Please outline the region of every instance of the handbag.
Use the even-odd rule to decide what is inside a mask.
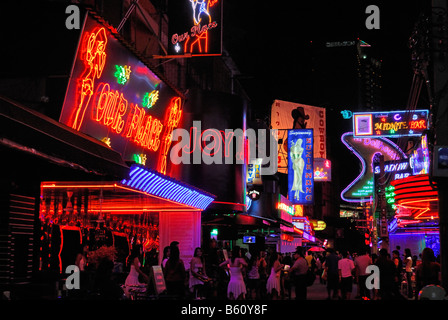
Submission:
[[[328,270],[324,269],[321,276],[321,279],[325,281],[328,279],[327,271]]]

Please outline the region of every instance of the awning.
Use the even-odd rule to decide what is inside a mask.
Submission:
[[[66,198],[69,191],[76,197],[81,197],[81,199],[71,201],[85,204],[89,212],[101,212],[115,214],[133,214],[147,212],[174,211],[200,211],[206,209],[209,204],[214,200],[214,196],[204,191],[171,178],[154,171],[136,165],[132,165],[128,179],[124,179],[119,182],[90,181],[84,182],[63,182],[59,181],[47,182],[42,183],[42,196],[49,199],[62,196]]]
[[[77,170],[110,180],[117,180],[125,178],[130,169],[123,160],[120,154],[96,139],[76,131],[38,112],[28,108],[6,97],[0,95],[0,146],[9,150],[17,151],[40,158],[57,165]]]

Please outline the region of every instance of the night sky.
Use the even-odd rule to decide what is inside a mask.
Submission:
[[[405,107],[410,89],[412,72],[408,40],[416,20],[425,1],[375,1],[285,1],[281,2],[248,0],[244,1],[226,0],[224,4],[224,45],[238,65],[243,76],[241,80],[252,100],[255,108],[269,108],[275,98],[312,105],[317,99],[305,91],[312,53],[311,46],[319,42],[324,43],[328,41],[347,41],[359,38],[370,44],[383,64],[383,77],[384,81],[383,104],[393,107]],[[380,30],[368,30],[365,25],[365,21],[369,15],[365,13],[366,6],[373,4],[380,8]],[[314,95],[319,94],[319,90],[325,90],[325,88],[316,88]],[[341,80],[345,75],[341,74]]]
[[[356,67],[356,59],[347,56],[343,48],[332,51],[340,55],[330,56],[331,61],[316,57],[317,48],[322,48],[326,42],[362,40],[371,45],[373,56],[382,62],[382,110],[388,111],[406,109],[413,73],[409,40],[416,21],[426,5],[431,5],[426,1],[365,1],[286,1],[280,2],[247,0],[249,1],[227,0],[224,4],[224,46],[229,52],[241,71],[240,81],[250,98],[254,117],[268,120],[272,103],[276,99],[323,107],[327,109],[327,157],[332,161],[333,183],[337,195],[360,173],[360,164],[356,157],[342,144],[340,138],[343,133],[352,130],[352,120],[343,120],[340,110],[364,111],[353,104],[353,96],[356,92],[353,71]],[[367,30],[365,23],[368,16],[365,12],[368,5],[376,5],[380,10],[380,30]],[[332,76],[334,85],[319,85],[319,74],[313,73],[313,67],[322,68],[319,63],[326,63],[325,67]],[[425,108],[429,107],[423,88],[419,107]]]

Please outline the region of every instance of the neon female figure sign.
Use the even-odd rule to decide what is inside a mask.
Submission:
[[[314,200],[314,187],[313,152],[313,129],[295,129],[293,130],[288,130],[288,199],[294,204],[313,204]]]
[[[93,95],[95,78],[99,79],[102,74],[106,60],[106,53],[105,53],[107,41],[107,35],[104,27],[98,29],[95,31],[90,33],[85,44],[85,48],[85,52],[80,53],[84,55],[85,70],[79,82],[80,90],[80,97],[78,105],[72,121],[71,126],[73,129],[80,130],[86,109],[89,104],[91,96]]]
[[[221,54],[221,33],[220,29],[221,19],[221,8],[222,4],[217,0],[186,0],[182,1],[176,1],[172,4],[170,3],[169,15],[170,17],[170,29],[175,32],[170,32],[171,45],[169,49],[171,53],[175,54],[210,55],[214,55]]]

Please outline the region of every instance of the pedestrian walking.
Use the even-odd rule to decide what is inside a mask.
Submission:
[[[394,299],[394,285],[395,269],[395,265],[388,253],[387,249],[383,248],[379,251],[379,256],[376,263],[379,269],[380,277],[380,287],[378,291],[379,298],[383,300],[389,300]]]
[[[306,300],[307,296],[307,288],[306,279],[307,273],[309,269],[308,264],[300,247],[298,247],[294,253],[294,257],[295,261],[289,272],[293,282],[295,289],[295,300]]]
[[[401,259],[400,254],[398,250],[393,250],[392,255],[392,262],[393,260],[395,266],[394,285],[394,293],[397,297],[401,297],[402,296],[400,288],[401,288],[401,284],[403,279],[403,263]],[[396,247],[399,248],[399,246]]]
[[[260,262],[259,266],[260,284],[260,295],[262,299],[266,298],[267,294],[266,291],[266,284],[268,276],[267,271],[266,251],[262,250],[264,251],[260,251]]]
[[[247,264],[244,258],[241,257],[241,250],[239,246],[234,246],[232,252],[231,257],[220,264],[221,267],[225,267],[229,266],[230,270],[230,279],[227,290],[227,295],[230,300],[244,300],[247,293],[242,271],[242,267],[247,267]]]
[[[193,293],[194,299],[199,300],[204,299],[205,297],[204,287],[205,283],[209,281],[206,273],[205,262],[203,255],[202,249],[199,247],[197,247],[194,252],[194,254],[191,260],[190,265],[189,290]]]
[[[407,285],[407,294],[409,299],[413,299],[414,296],[412,279],[413,271],[412,267],[413,265],[412,255],[410,249],[406,247],[404,255],[405,260],[404,261],[406,277]]]
[[[261,261],[259,254],[252,254],[250,258],[248,263],[247,282],[246,288],[248,293],[246,298],[253,299],[260,299],[260,276],[259,272],[260,264],[260,259]]]
[[[347,251],[342,251],[342,259],[338,261],[339,280],[340,284],[341,294],[342,299],[346,300],[350,300],[351,295],[352,291],[353,279],[353,272],[355,268],[354,263],[350,258]]]
[[[173,296],[180,298],[185,298],[185,288],[186,272],[184,263],[182,259],[180,259],[180,253],[178,245],[171,245],[170,248],[170,256],[163,270],[166,284],[167,294]]]
[[[339,277],[338,266],[339,257],[332,248],[327,249],[328,254],[325,261],[325,268],[327,276],[327,286],[328,300],[334,299],[338,299],[339,284],[338,277]],[[331,295],[331,291],[334,293]]]
[[[356,282],[358,285],[358,293],[357,298],[364,298],[371,299],[370,290],[367,289],[366,284],[367,277],[370,275],[366,271],[367,267],[372,264],[372,260],[369,254],[370,248],[367,247],[361,250],[360,255],[356,257],[354,261],[355,267]]]
[[[416,271],[416,293],[420,292],[423,287],[429,285],[439,285],[440,283],[441,272],[441,268],[440,264],[436,262],[434,252],[431,248],[428,247],[422,250],[422,262],[417,266]]]
[[[278,300],[281,292],[280,274],[282,269],[283,269],[284,265],[280,263],[279,254],[275,251],[271,253],[268,265],[268,269],[270,272],[267,282],[266,287],[267,293],[272,300]]]

